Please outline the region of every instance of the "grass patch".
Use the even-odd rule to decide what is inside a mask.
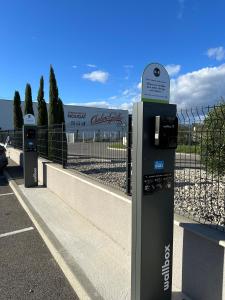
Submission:
[[[112,143],[114,144],[110,144],[109,148],[110,146],[110,148],[121,149],[126,149],[126,146],[121,143]]]
[[[200,154],[201,150],[200,146],[198,145],[178,145],[176,151],[176,152],[183,153],[195,153]]]
[[[183,153],[195,153],[200,154],[200,146],[198,145],[178,145],[178,148],[177,146],[176,152]],[[121,143],[113,143],[108,147],[112,148],[119,149],[126,149],[127,147]]]

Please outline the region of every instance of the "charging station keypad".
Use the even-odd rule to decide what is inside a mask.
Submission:
[[[144,194],[150,194],[157,191],[161,190],[170,189],[173,187],[173,174],[171,173],[165,173],[161,174],[156,174],[148,175],[144,175],[143,180],[143,190]]]

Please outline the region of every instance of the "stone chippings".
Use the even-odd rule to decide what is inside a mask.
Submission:
[[[211,223],[225,227],[225,177],[219,177],[201,169],[182,168],[175,171],[175,192],[174,203],[176,212],[203,223]],[[90,158],[80,159],[69,159],[68,167],[85,174],[106,184],[114,186],[122,190],[126,190],[126,164],[125,160],[116,160],[106,159]]]
[[[220,177],[204,170],[195,169],[191,169],[185,168],[186,169],[176,170],[175,173],[175,209],[178,213],[186,215],[192,219],[200,221],[206,223],[210,223],[219,225],[224,227],[225,223],[225,177]]]
[[[126,188],[126,161],[124,160],[118,160],[94,158],[87,158],[85,159],[70,159],[69,162],[68,167],[74,169],[79,172],[83,173],[92,177],[97,180],[101,181],[109,185],[111,185],[123,190],[127,189]]]

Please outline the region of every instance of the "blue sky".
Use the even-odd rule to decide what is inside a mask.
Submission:
[[[19,90],[22,100],[24,96],[25,85],[28,81],[32,87],[33,99],[36,99],[40,76],[43,75],[45,80],[45,97],[48,102],[48,91],[49,65],[53,65],[56,75],[60,96],[64,103],[76,103],[112,107],[130,108],[133,102],[138,100],[140,96],[139,84],[144,67],[151,62],[159,62],[166,66],[171,76],[171,102],[176,103],[180,106],[207,105],[215,103],[221,96],[225,97],[225,37],[224,33],[225,23],[225,1],[181,0],[162,1],[140,0],[119,0],[60,0],[0,0],[1,13],[0,24],[0,98],[12,99],[15,90]]]

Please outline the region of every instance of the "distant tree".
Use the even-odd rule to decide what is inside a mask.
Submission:
[[[58,89],[54,71],[52,66],[50,66],[49,87],[49,117],[48,138],[48,158],[53,161],[56,162],[61,162],[62,160],[62,155],[61,151],[62,147],[62,128],[60,124],[59,123],[59,108],[60,106],[58,96]]]
[[[41,157],[48,157],[48,127],[47,129],[48,123],[48,116],[47,107],[46,103],[44,99],[44,81],[43,76],[41,76],[40,81],[40,85],[39,87],[37,99],[38,103],[38,118],[37,122],[38,126],[38,151]]]
[[[21,102],[20,95],[18,91],[15,91],[14,98],[14,129],[17,130],[21,130],[23,125],[23,116],[21,106]]]
[[[13,102],[14,112],[14,136],[12,142],[15,148],[22,148],[22,132],[23,120],[23,116],[21,106],[21,102],[20,95],[18,91],[15,91],[14,98],[14,104]]]
[[[58,115],[57,120],[58,118],[58,124],[66,123],[65,122],[64,112],[63,103],[62,101],[59,97],[58,99],[58,107],[57,112],[58,110]]]
[[[54,71],[52,66],[50,66],[50,70],[49,85],[49,125],[57,124],[58,118],[58,111],[57,113],[58,107],[58,89]]]
[[[215,173],[215,171],[219,177],[225,175],[225,102],[222,98],[218,105],[211,109],[205,119],[202,129],[202,142],[201,157],[202,161],[205,165],[208,170]]]
[[[58,124],[61,124],[61,131],[60,138],[62,147],[60,149],[59,154],[58,152],[59,157],[63,157],[62,158],[63,165],[64,167],[67,161],[67,140],[65,130],[65,122],[64,111],[62,99],[58,98]]]
[[[48,116],[47,107],[46,103],[44,99],[44,81],[43,76],[41,76],[40,81],[40,85],[39,87],[37,99],[38,103],[38,120],[37,122],[38,126],[47,126],[48,124]]]
[[[35,115],[34,114],[33,108],[32,97],[32,93],[30,84],[29,83],[26,85],[25,94],[25,98],[24,111],[24,115],[29,114]]]

